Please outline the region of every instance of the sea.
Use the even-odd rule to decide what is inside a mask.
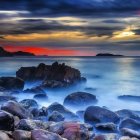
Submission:
[[[138,111],[140,111],[140,102],[124,100],[120,100],[117,96],[124,95],[131,95],[140,96],[140,57],[27,57],[13,57],[8,58],[4,58],[0,58],[0,77],[5,76],[16,76],[16,71],[21,67],[36,66],[40,63],[51,64],[57,61],[60,63],[65,63],[65,64],[78,69],[81,71],[81,75],[87,79],[87,82],[81,84],[81,83],[69,88],[59,90],[53,89],[45,89],[46,93],[49,99],[40,101],[39,104],[41,106],[48,106],[52,103],[57,102],[63,104],[64,98],[71,93],[81,91],[90,93],[97,96],[98,102],[94,105],[107,108],[113,111],[116,111],[122,109],[128,109]],[[16,96],[18,101],[25,99],[33,98],[33,94],[26,94],[22,93]],[[24,89],[30,88],[35,86],[39,83],[26,83]],[[80,107],[75,108],[67,107],[74,112],[78,110],[84,110],[86,108]]]

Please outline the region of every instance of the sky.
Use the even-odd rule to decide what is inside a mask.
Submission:
[[[140,0],[0,0],[0,45],[9,51],[25,51],[34,53],[37,55],[62,56],[93,56],[99,53],[110,53],[126,55],[133,56],[140,56]]]

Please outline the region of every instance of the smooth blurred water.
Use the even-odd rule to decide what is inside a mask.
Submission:
[[[36,66],[40,63],[52,64],[55,60],[61,63],[63,62],[75,68],[77,68],[81,71],[82,75],[83,76],[87,78],[87,82],[84,84],[75,86],[75,87],[64,90],[46,90],[46,94],[47,93],[49,97],[49,101],[44,101],[40,102],[40,105],[48,106],[50,103],[54,102],[58,102],[63,103],[64,98],[69,94],[76,91],[84,91],[89,92],[97,96],[98,102],[96,105],[102,106],[106,106],[108,108],[112,110],[127,109],[137,110],[140,111],[140,103],[138,102],[131,102],[119,100],[117,97],[120,95],[135,95],[140,96],[140,59],[139,57],[111,58],[107,58],[87,57],[50,57],[46,58],[0,58],[0,76],[15,76],[16,71],[21,67],[24,66]],[[32,99],[33,95],[27,95],[23,94],[19,96],[18,95],[19,100],[27,98],[27,97]],[[25,88],[27,88],[33,86],[33,84],[26,84]],[[87,91],[84,89],[87,87],[93,88],[93,90]],[[80,108],[76,109],[83,110],[84,108]]]

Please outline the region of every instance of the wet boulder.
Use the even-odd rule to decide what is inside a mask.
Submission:
[[[0,110],[0,130],[11,131],[15,130],[14,129],[14,119],[13,115],[7,112]]]
[[[117,129],[117,128],[116,124],[112,123],[98,123],[98,125],[97,123],[95,127],[99,130],[110,131],[116,131]]]
[[[27,109],[32,108],[38,108],[38,104],[35,100],[31,99],[25,99],[19,102],[23,107]]]
[[[47,132],[49,131],[38,129],[40,130],[32,130],[31,133],[31,139],[34,140],[64,140],[62,137],[57,134],[51,132]]]
[[[7,134],[5,132],[1,131],[0,132],[0,140],[11,140]]]
[[[118,140],[139,140],[139,139],[132,137],[127,136],[123,136]]]
[[[7,102],[1,106],[1,109],[10,113],[14,115],[15,116],[17,116],[21,119],[30,117],[29,116],[29,112],[23,107],[18,103],[13,101],[9,101]]]
[[[119,127],[120,129],[124,128],[128,128],[133,130],[140,131],[140,121],[137,121],[133,119],[127,118],[125,119],[121,122]]]
[[[19,123],[17,124],[16,129],[19,130],[17,129],[21,130],[30,131],[36,129],[47,129],[49,126],[50,125],[48,121],[48,123],[46,122],[45,122],[38,120],[25,119],[21,119]]]
[[[66,120],[78,120],[78,116],[72,112],[70,111],[62,105],[58,103],[54,103],[52,104],[47,108],[48,114],[50,114],[54,111],[56,111],[60,113],[64,116]]]
[[[125,109],[117,111],[116,112],[122,119],[129,118],[140,121],[140,116],[138,115],[133,111]]]
[[[0,87],[2,87],[7,90],[23,90],[24,86],[24,81],[21,79],[17,77],[0,77]]]
[[[71,106],[75,107],[80,106],[88,106],[96,103],[97,101],[96,96],[89,93],[83,92],[76,92],[74,93],[73,93],[67,96],[64,100],[64,105],[67,106]]]
[[[118,140],[118,135],[114,133],[109,133],[111,134],[100,134],[95,136],[93,140]]]
[[[140,131],[136,131],[128,128],[125,128],[121,129],[121,132],[123,136],[135,137],[136,138],[140,139]]]
[[[85,122],[96,123],[106,123],[110,122],[117,123],[119,120],[120,119],[118,115],[115,113],[107,109],[96,106],[91,106],[87,108],[85,112],[84,118]]]
[[[11,100],[16,101],[16,97],[15,97],[8,95],[3,95],[1,96],[0,94],[0,102],[1,104]]]
[[[31,140],[31,132],[22,130],[16,130],[12,133],[14,134],[12,135],[14,140]]]
[[[56,111],[55,111],[51,113],[48,118],[49,121],[57,122],[64,121],[65,118],[64,117],[62,114]]]

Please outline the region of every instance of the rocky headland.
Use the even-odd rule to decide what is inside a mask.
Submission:
[[[63,104],[59,104],[56,100],[55,102],[46,107],[38,105],[43,100],[47,102],[49,98],[47,94],[44,89],[48,88],[53,90],[55,88],[66,88],[73,85],[78,84],[87,80],[82,77],[79,70],[66,65],[56,62],[51,65],[40,64],[36,67],[23,67],[19,69],[16,73],[16,77],[1,77],[0,80],[0,140],[140,140],[140,116],[134,111],[125,109],[114,112],[104,107],[95,106],[99,99],[96,96],[90,93],[82,92],[78,91],[70,94],[64,98]],[[33,82],[37,81],[41,81],[39,85],[30,89],[24,89],[25,82]],[[21,101],[17,101],[16,94],[25,94],[25,99]],[[76,113],[68,109],[67,106],[71,106],[75,108],[81,106],[81,110],[77,111]],[[32,94],[34,95],[33,99],[28,99],[27,94]],[[87,108],[83,110],[83,106],[87,106]]]

